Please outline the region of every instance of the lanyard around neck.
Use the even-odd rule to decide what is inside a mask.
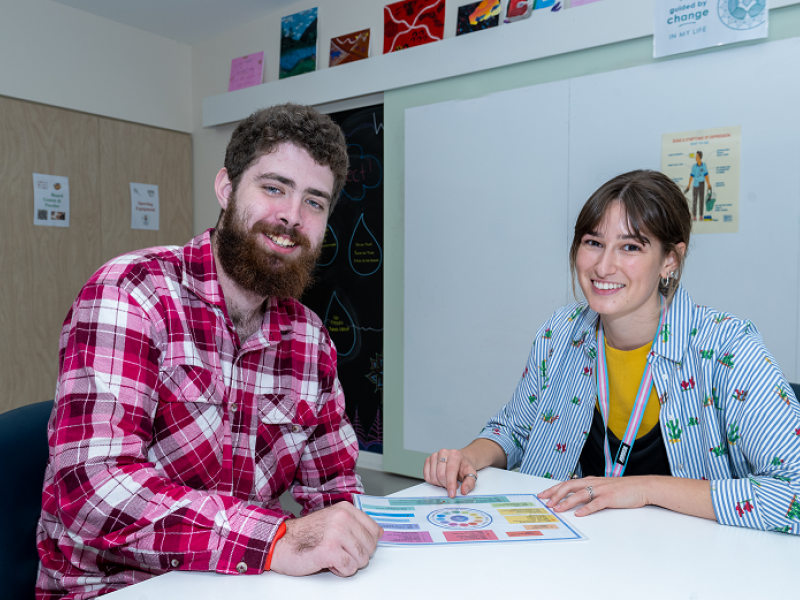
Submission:
[[[602,320],[599,320],[597,336],[597,376],[598,402],[605,427],[604,438],[605,477],[621,477],[624,472],[644,414],[653,384],[652,365],[648,360],[644,372],[626,430],[616,455],[612,461],[608,440],[609,398],[608,374]],[[661,302],[661,315],[654,342],[657,338],[664,325],[667,310],[662,297]]]

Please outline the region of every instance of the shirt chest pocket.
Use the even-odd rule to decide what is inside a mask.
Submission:
[[[187,365],[163,366],[159,374],[159,391],[158,406],[154,420],[152,437],[148,452],[150,462],[164,470],[171,479],[179,481],[196,489],[214,489],[222,468],[223,450],[228,424],[224,416],[225,390],[215,373],[203,368]]]
[[[268,461],[273,460],[265,456],[261,456],[261,450],[268,451],[275,457],[280,457],[287,454],[292,456],[296,461],[302,453],[308,440],[312,435],[317,424],[317,419],[306,403],[301,400],[292,390],[282,390],[258,396],[259,432],[259,442],[257,446],[257,458],[262,458]]]

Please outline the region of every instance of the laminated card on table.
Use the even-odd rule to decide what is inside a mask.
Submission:
[[[538,541],[567,541],[588,539],[577,528],[560,515],[555,513],[533,494],[497,494],[488,496],[426,497],[383,497],[358,495],[354,496],[355,505],[381,525],[385,532],[378,545],[439,545],[457,543],[484,543]]]

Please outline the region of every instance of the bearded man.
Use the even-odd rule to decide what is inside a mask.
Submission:
[[[54,410],[48,428],[50,448],[37,541],[41,561],[37,586],[37,598],[89,598],[125,587],[170,570],[199,570],[230,574],[281,573],[302,576],[325,568],[345,577],[367,564],[383,529],[351,505],[352,494],[364,492],[355,470],[358,443],[344,410],[344,398],[337,378],[335,349],[319,318],[297,300],[311,279],[330,214],[344,185],[348,165],[345,138],[332,120],[305,106],[283,105],[259,111],[242,121],[233,134],[214,188],[222,209],[217,229],[204,232],[182,247],[156,247],[125,255],[104,265],[83,288],[66,318],[59,342],[59,373]],[[281,509],[278,497],[288,488],[303,507],[303,517],[295,519]]]

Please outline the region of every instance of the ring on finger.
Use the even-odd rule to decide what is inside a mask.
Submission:
[[[468,478],[466,477],[470,477],[474,478],[476,484],[478,479],[476,474],[472,473],[469,473],[465,475],[464,479]]]
[[[588,486],[584,489],[588,490],[590,498],[590,502],[594,500],[593,489],[593,487],[592,486]]]
[[[447,459],[445,458],[441,458],[437,461],[443,463],[447,463]]]

